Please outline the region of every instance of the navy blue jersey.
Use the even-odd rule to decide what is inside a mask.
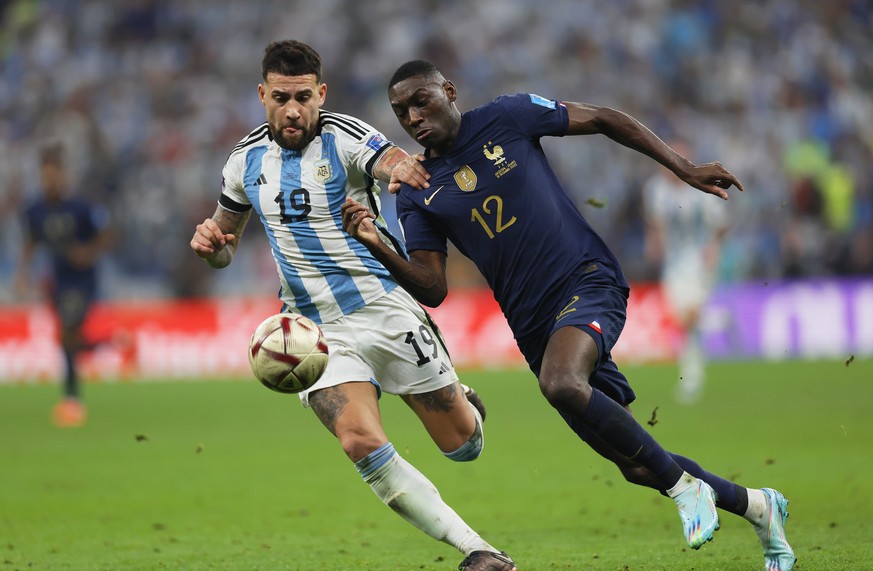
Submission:
[[[552,322],[566,303],[566,290],[576,287],[581,281],[616,286],[627,290],[627,283],[616,259],[605,243],[590,226],[564,191],[548,163],[539,140],[545,135],[564,136],[568,125],[568,112],[563,104],[530,93],[502,96],[487,104],[464,113],[455,146],[444,156],[425,160],[423,164],[431,174],[430,187],[422,192],[403,185],[397,200],[397,211],[404,232],[408,251],[423,250],[447,252],[447,239],[475,263],[489,284],[516,338],[522,338]]]
[[[26,228],[32,241],[44,245],[50,254],[54,278],[58,287],[73,285],[80,287],[94,287],[96,283],[96,271],[94,266],[81,268],[71,264],[67,259],[66,250],[71,244],[92,241],[106,225],[108,218],[103,208],[94,207],[79,199],[70,198],[55,202],[40,200],[30,205],[25,211]]]

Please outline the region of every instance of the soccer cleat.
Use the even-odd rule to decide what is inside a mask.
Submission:
[[[61,428],[74,428],[84,426],[87,414],[85,408],[78,399],[68,397],[54,407],[52,413],[52,418],[55,425]]]
[[[486,410],[481,398],[475,390],[468,386],[461,384],[461,386],[467,399],[479,413],[483,422],[484,422],[486,414]]]
[[[458,566],[458,571],[517,571],[515,564],[506,552],[473,551]]]
[[[698,549],[708,541],[712,541],[713,533],[720,528],[715,504],[716,500],[716,495],[713,489],[704,481],[698,480],[674,498],[682,522],[687,543],[693,549]]]
[[[768,488],[762,489],[767,499],[768,512],[766,519],[759,525],[755,525],[755,529],[764,550],[765,571],[789,571],[793,568],[796,561],[796,557],[785,536],[784,527],[789,514],[787,510],[788,500],[778,491]]]

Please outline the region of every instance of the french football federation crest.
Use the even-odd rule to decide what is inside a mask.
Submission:
[[[493,147],[490,151],[487,146],[492,144],[490,140],[487,145],[483,145],[483,152],[486,157],[490,160],[494,161],[495,166],[499,165],[505,161],[504,152],[500,145],[493,145]]]
[[[472,191],[476,188],[477,182],[477,177],[474,171],[467,165],[465,165],[454,174],[454,178],[460,190],[468,192]]]

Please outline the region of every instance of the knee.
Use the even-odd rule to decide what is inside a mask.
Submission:
[[[384,436],[375,432],[367,431],[360,427],[354,429],[336,433],[345,454],[354,462],[357,462],[379,448],[386,443]]]
[[[642,466],[635,466],[633,467],[621,467],[620,469],[626,481],[633,484],[653,488],[657,488],[660,486],[649,470]]]
[[[562,370],[542,373],[539,378],[539,386],[543,395],[552,406],[559,410],[564,410],[572,403],[586,405],[590,399],[591,391],[587,375]]]

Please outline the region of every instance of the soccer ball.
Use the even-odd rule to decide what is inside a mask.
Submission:
[[[251,338],[248,353],[250,366],[256,378],[269,389],[283,393],[297,393],[307,389],[317,382],[325,370],[328,360],[328,347],[321,330],[316,323],[304,316],[292,313],[280,313],[267,318],[256,328]]]

